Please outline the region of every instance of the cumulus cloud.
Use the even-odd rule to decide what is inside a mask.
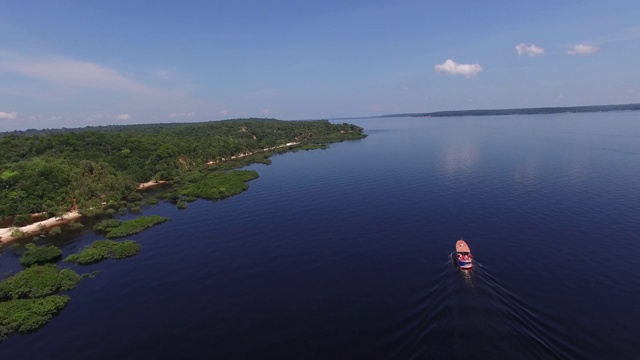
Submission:
[[[184,117],[194,117],[196,114],[195,110],[190,112],[185,112],[179,113],[173,112],[169,114],[170,119],[171,118]]]
[[[131,119],[131,115],[127,113],[121,113],[123,114],[119,114],[116,118],[118,120],[129,120]]]
[[[454,75],[462,75],[468,78],[475,77],[478,73],[484,71],[481,65],[477,63],[471,64],[460,64],[448,58],[443,64],[439,64],[435,65],[436,72],[441,73],[446,73]]]
[[[0,120],[12,120],[17,118],[17,112],[0,112]]]
[[[570,55],[588,55],[596,52],[600,50],[597,46],[590,45],[584,44],[579,44],[572,47],[573,48],[567,50],[566,53]]]
[[[528,56],[532,57],[536,56],[540,56],[544,54],[544,48],[538,47],[533,44],[529,45],[531,46],[527,46],[523,43],[519,44],[515,46],[516,53],[520,56]]]
[[[61,58],[35,59],[16,58],[0,62],[0,72],[14,73],[26,77],[44,81],[61,86],[112,90],[139,93],[153,93],[153,89],[123,76],[114,69],[93,63]]]

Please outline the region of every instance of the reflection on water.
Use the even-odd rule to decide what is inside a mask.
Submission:
[[[479,153],[478,147],[474,144],[467,142],[463,142],[459,143],[453,143],[448,145],[444,151],[443,161],[443,166],[444,172],[449,178],[465,174],[478,161]]]

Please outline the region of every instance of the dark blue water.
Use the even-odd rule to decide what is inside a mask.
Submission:
[[[84,280],[70,295],[70,305],[48,325],[34,334],[11,337],[0,345],[0,357],[10,359],[141,359],[213,358],[218,359],[355,359],[638,359],[640,280],[640,112],[532,116],[368,119],[351,121],[366,128],[368,139],[336,144],[327,149],[274,156],[272,166],[254,165],[261,177],[251,182],[249,191],[221,202],[197,201],[181,212],[168,203],[145,209],[143,213],[169,216],[173,220],[132,237],[144,246],[138,257],[79,268],[84,272],[101,270],[97,278]],[[449,257],[458,238],[465,238],[478,262],[472,272],[458,271]],[[19,247],[7,247],[0,257],[0,275],[18,269]],[[99,237],[88,231],[63,245],[67,255]]]

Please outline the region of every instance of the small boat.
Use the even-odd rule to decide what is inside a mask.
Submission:
[[[464,240],[458,240],[456,243],[456,260],[457,264],[460,269],[471,269],[473,266],[473,257],[471,254],[470,249],[467,244]]]

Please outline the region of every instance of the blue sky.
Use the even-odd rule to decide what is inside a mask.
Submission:
[[[334,118],[445,110],[630,103],[640,102],[640,1],[529,1],[324,0],[311,2],[299,0],[231,1],[38,1],[3,1],[0,17],[0,131],[33,128],[49,128],[158,122],[202,121],[243,117],[271,117],[283,119]]]

